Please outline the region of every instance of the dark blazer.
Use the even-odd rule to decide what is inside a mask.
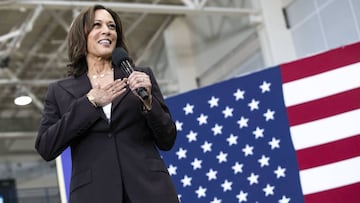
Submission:
[[[152,81],[152,91],[153,99],[151,111],[145,112],[140,100],[128,88],[126,92],[114,101],[112,105],[111,120],[107,120],[102,108],[95,108],[88,100],[86,95],[92,87],[86,73],[77,78],[71,77],[61,80],[50,85],[47,92],[41,121],[35,146],[40,155],[46,160],[52,160],[62,153],[67,147],[71,146],[72,166],[72,173],[70,189],[70,203],[119,203],[124,202],[124,196],[128,196],[132,203],[173,203],[178,201],[176,192],[166,167],[157,150],[170,150],[174,144],[176,136],[176,128],[153,74],[150,68],[136,68],[147,73]],[[126,76],[118,69],[114,69],[115,80]]]

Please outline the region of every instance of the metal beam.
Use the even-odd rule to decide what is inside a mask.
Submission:
[[[256,10],[252,9],[239,8],[227,7],[211,7],[203,5],[207,1],[201,1],[203,8],[198,6],[193,8],[186,5],[173,5],[157,4],[135,3],[125,3],[121,2],[117,3],[111,2],[101,2],[102,5],[109,7],[116,11],[130,13],[150,13],[157,14],[180,15],[243,15],[250,15],[260,13]],[[57,9],[55,10],[64,9],[79,9],[90,6],[94,5],[95,2],[91,1],[71,1],[31,0],[18,0],[11,4],[7,4],[6,7],[0,7],[0,9],[10,9],[29,8],[33,8],[41,4],[45,9]]]
[[[6,57],[7,55],[8,57],[15,48],[16,50],[16,47],[19,47],[23,39],[25,38],[26,34],[32,30],[34,22],[36,21],[43,9],[41,5],[35,5],[34,8],[34,10],[28,18],[22,24],[18,30],[20,31],[20,34],[14,36],[8,46],[7,50],[4,52],[2,52],[2,55]]]
[[[17,85],[17,84],[29,86],[47,86],[51,83],[56,81],[56,79],[50,80],[52,79],[42,79],[30,80],[26,80],[6,79],[0,79],[0,85]]]
[[[148,15],[148,13],[145,13],[145,12],[141,14],[141,16],[137,18],[137,20],[133,23],[131,25],[125,32],[125,35],[126,37],[132,33],[141,22],[143,22],[143,21]],[[157,3],[161,0],[155,0],[151,3],[154,4],[159,4]]]
[[[35,53],[38,53],[38,49],[39,51],[45,43],[48,43],[48,38],[52,35],[54,30],[56,29],[57,25],[56,23],[51,23],[48,27],[47,25],[47,29],[42,32],[41,35],[37,41],[31,49],[30,49],[29,53],[34,53],[32,54],[27,54],[24,58],[24,62],[22,63],[20,67],[18,67],[15,74],[18,75],[19,75],[25,71],[26,71],[29,66],[29,65],[36,55],[37,58],[39,56]]]
[[[38,132],[0,132],[0,139],[32,139],[36,137],[37,133]]]
[[[193,0],[181,0],[183,3],[185,5],[189,8],[195,8],[195,4],[194,4]]]
[[[13,31],[4,35],[0,36],[0,42],[2,42],[14,37],[15,37],[21,34],[21,30],[15,30],[17,31]]]

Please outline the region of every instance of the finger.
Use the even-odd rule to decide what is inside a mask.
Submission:
[[[115,82],[113,87],[117,89],[121,89],[127,86],[127,79],[122,79],[124,80],[118,80]]]
[[[118,82],[117,80],[111,88],[111,92],[114,94],[118,92],[119,91],[124,89],[124,91],[126,90],[126,86],[127,86],[126,80],[118,80]]]
[[[148,75],[146,73],[138,71],[134,71],[134,73],[133,71],[129,77],[129,80],[135,80],[140,81],[142,79],[146,79],[144,78]]]
[[[143,75],[139,78],[140,82],[139,81],[140,86],[145,87],[151,87],[151,83],[150,79],[148,75],[145,74]]]
[[[112,87],[113,89],[114,83],[113,81],[112,83],[110,83],[103,87],[104,90],[107,91],[111,91]]]
[[[148,76],[145,74],[140,74],[142,75],[138,75],[136,78],[137,83],[142,84],[143,85],[148,83],[149,81]]]
[[[143,82],[148,83],[150,83],[150,79],[148,75],[146,74],[145,73],[143,80]]]
[[[126,90],[126,88],[121,88],[123,89],[120,89],[116,91],[113,92],[112,96],[112,100],[124,93]]]
[[[122,82],[121,79],[117,79],[119,80],[116,80],[108,84],[103,88],[104,90],[110,92],[108,91],[112,92],[116,87],[117,85],[118,84]]]

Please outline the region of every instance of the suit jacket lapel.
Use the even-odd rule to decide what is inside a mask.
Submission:
[[[112,105],[112,110],[114,110],[125,97],[125,96],[131,92],[129,88],[130,87],[126,87],[126,89],[125,93],[124,93],[115,99],[113,100]],[[120,68],[114,67],[114,80],[126,78],[127,77],[124,73]]]
[[[75,97],[78,98],[82,97],[83,96],[89,92],[91,88],[91,84],[86,74],[83,74],[77,78],[75,78],[68,80],[64,80],[59,83],[62,87]]]

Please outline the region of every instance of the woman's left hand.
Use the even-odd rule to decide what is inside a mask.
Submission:
[[[151,90],[152,86],[150,78],[146,73],[138,71],[133,71],[128,78],[128,83],[129,87],[133,93],[139,97],[143,102],[148,111],[149,109],[150,111],[152,102]],[[145,88],[149,96],[148,99],[144,100],[139,96],[136,90],[138,88],[139,88],[141,87]]]

